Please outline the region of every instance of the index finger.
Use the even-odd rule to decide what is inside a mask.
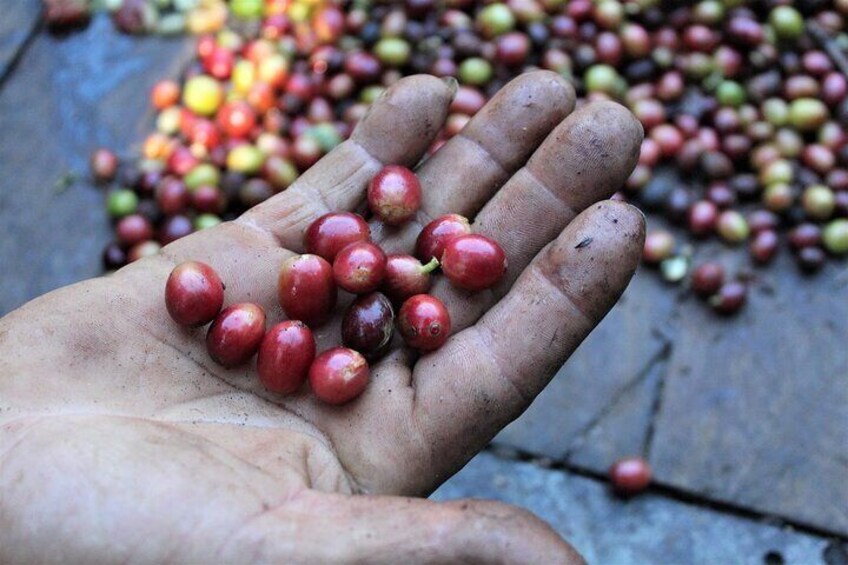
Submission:
[[[237,220],[271,233],[283,247],[298,252],[302,251],[302,235],[312,221],[328,212],[352,210],[363,201],[367,183],[385,164],[399,164],[411,167],[417,163],[440,130],[446,117],[449,105],[456,90],[456,81],[439,79],[428,75],[416,75],[401,79],[382,94],[348,140],[338,146],[306,172],[290,187],[280,194],[246,212]]]

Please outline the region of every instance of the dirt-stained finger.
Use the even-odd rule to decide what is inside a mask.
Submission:
[[[411,166],[418,162],[441,128],[456,88],[456,82],[425,75],[416,75],[401,79],[383,93],[349,139],[337,147],[306,172],[287,190],[245,213],[238,221],[272,232],[283,247],[298,252],[302,251],[302,236],[309,224],[319,216],[332,211],[351,210],[363,201],[367,183],[385,164],[400,164]]]
[[[640,260],[644,239],[644,216],[633,206],[612,201],[605,201],[593,205],[572,221],[559,237],[539,253],[521,275],[509,293],[474,325],[453,336],[444,347],[420,360],[414,372],[416,426],[423,430],[437,457],[432,459],[448,467],[433,471],[447,473],[464,463],[481,448],[504,426],[525,410],[557,370],[606,314],[627,286]]]
[[[529,160],[488,203],[475,218],[473,229],[496,240],[506,252],[509,268],[505,277],[491,292],[469,293],[455,288],[443,277],[434,286],[433,292],[448,305],[456,332],[474,323],[494,301],[506,294],[523,269],[542,248],[559,234],[576,215],[594,203],[607,198],[622,186],[637,162],[642,136],[642,126],[626,108],[613,102],[599,102],[586,105],[569,116],[549,135]]]
[[[520,75],[505,86],[476,114],[462,130],[419,167],[417,172],[422,184],[422,206],[417,221],[400,228],[387,228],[378,223],[371,223],[376,240],[384,240],[390,250],[408,248],[424,224],[433,218],[446,213],[456,213],[469,216],[475,215],[525,161],[545,138],[574,108],[575,98],[573,87],[558,74],[548,71],[537,71]]]

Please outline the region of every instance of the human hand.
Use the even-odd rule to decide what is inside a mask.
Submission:
[[[284,318],[276,300],[276,276],[282,260],[302,250],[302,234],[312,220],[329,211],[355,209],[363,203],[366,183],[386,163],[415,166],[445,121],[454,85],[425,75],[403,79],[387,91],[349,139],[302,176],[293,186],[238,219],[175,241],[156,256],[132,264],[114,274],[67,287],[38,298],[0,320],[0,561],[163,561],[402,562],[478,561],[579,562],[578,555],[543,522],[516,508],[485,501],[434,502],[405,496],[426,495],[457,471],[503,427],[521,413],[623,292],[640,258],[645,224],[637,209],[604,199],[622,185],[637,160],[642,127],[621,105],[593,103],[572,114],[574,90],[556,74],[542,71],[523,75],[509,84],[455,137],[418,169],[424,198],[419,220],[399,229],[372,224],[372,236],[388,250],[410,251],[418,231],[429,219],[451,211],[475,218],[474,229],[500,241],[510,261],[505,280],[493,289],[473,294],[457,290],[440,276],[431,291],[445,302],[452,316],[454,334],[441,349],[419,358],[399,348],[371,367],[372,380],[362,396],[343,407],[322,405],[306,390],[285,398],[263,390],[252,367],[228,370],[213,364],[206,353],[202,329],[186,330],[172,323],[162,302],[166,277],[177,263],[191,259],[212,264],[226,284],[225,304],[251,300],[264,306],[270,326]],[[339,318],[316,330],[320,350],[340,341]]]

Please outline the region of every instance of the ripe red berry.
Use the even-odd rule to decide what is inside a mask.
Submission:
[[[381,288],[383,293],[396,303],[401,303],[413,295],[427,293],[430,287],[430,273],[438,267],[438,260],[434,258],[424,266],[416,257],[408,255],[389,255],[387,259],[386,272]]]
[[[165,79],[158,82],[154,85],[151,94],[151,100],[152,104],[156,109],[161,110],[174,105],[179,102],[181,91],[179,84],[172,80]]]
[[[256,113],[252,107],[246,102],[242,101],[235,101],[224,104],[219,110],[217,116],[217,122],[221,129],[229,136],[233,138],[244,138],[248,136],[256,124]]]
[[[307,378],[308,372],[316,353],[316,345],[312,332],[303,322],[288,320],[274,326],[264,337],[258,350],[257,369],[260,380],[266,389],[276,393],[289,394],[298,390]]]
[[[380,292],[374,292],[359,297],[350,305],[342,321],[342,340],[343,344],[363,354],[367,359],[372,360],[380,356],[386,352],[391,344],[394,324],[394,312],[388,298]]]
[[[315,359],[309,370],[309,376],[310,386],[318,399],[329,404],[338,405],[346,403],[360,395],[367,386],[369,378],[369,369],[367,361],[359,352],[343,347],[335,347],[324,352]]]
[[[288,318],[302,321],[311,326],[323,324],[329,318],[336,303],[337,293],[332,266],[324,259],[316,255],[306,254],[288,258],[282,265],[278,280],[278,300]]]
[[[410,297],[402,306],[398,315],[398,329],[406,343],[411,347],[424,351],[434,350],[442,346],[449,337],[451,329],[451,322],[449,313],[443,303],[436,297],[426,294],[421,294]]]
[[[180,264],[172,271],[166,283],[165,294],[165,303],[170,316],[177,323],[184,326],[200,326],[212,321],[222,308],[224,297],[224,286],[215,270],[208,265],[197,261],[189,261]]]
[[[118,240],[124,247],[130,247],[153,238],[153,227],[150,221],[146,217],[136,213],[124,217],[119,221],[115,227],[115,233]]]
[[[333,263],[333,273],[337,285],[350,293],[361,294],[371,292],[377,289],[382,281],[385,273],[387,259],[385,253],[377,246],[368,242],[356,242],[347,246],[338,253]]]
[[[390,165],[385,167],[372,178],[367,190],[367,198],[370,210],[385,223],[394,226],[402,225],[414,217],[421,205],[421,185],[416,175],[408,168],[396,165]]]
[[[639,457],[629,457],[621,459],[613,464],[609,471],[609,477],[615,492],[626,496],[638,494],[646,489],[650,483],[652,474],[649,464],[643,459]]]
[[[724,284],[719,288],[718,292],[709,299],[710,304],[716,312],[727,315],[736,313],[745,303],[747,295],[747,288],[746,284],[740,281],[731,281]]]
[[[415,255],[423,262],[428,262],[434,257],[440,260],[447,242],[455,237],[472,233],[468,219],[458,214],[448,214],[435,219],[426,226],[419,235],[416,242]]]
[[[720,264],[714,263],[705,263],[698,266],[692,273],[691,286],[692,290],[697,294],[703,297],[708,297],[716,293],[721,287],[724,281],[725,274],[724,269]]]
[[[346,212],[339,213],[329,213],[315,220],[306,231],[304,239],[304,245],[307,252],[321,257],[328,261],[332,262],[339,251],[351,243],[370,240],[370,228],[361,216]]]
[[[207,351],[215,362],[225,367],[230,368],[244,364],[254,355],[259,347],[265,333],[265,313],[261,306],[253,303],[240,303],[229,306],[218,315],[210,326],[206,338]]]
[[[776,231],[767,229],[756,233],[749,246],[749,251],[751,256],[755,262],[762,264],[770,262],[774,257],[778,249],[779,239]]]
[[[107,149],[101,148],[91,153],[90,160],[90,167],[95,180],[98,182],[108,182],[115,178],[119,163],[118,158],[115,153]]]
[[[480,290],[491,287],[499,281],[505,273],[507,268],[507,261],[505,253],[499,245],[491,239],[478,234],[468,234],[451,239],[446,245],[441,261],[441,266],[445,275],[454,285],[467,290]]]
[[[703,200],[694,203],[690,209],[688,214],[689,228],[690,232],[697,237],[703,237],[712,233],[715,229],[718,218],[718,209],[715,204],[709,201]]]

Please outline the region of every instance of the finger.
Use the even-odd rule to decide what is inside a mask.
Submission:
[[[576,218],[557,239],[544,249],[521,275],[509,293],[473,326],[452,337],[441,349],[421,359],[414,369],[415,404],[413,412],[417,421],[412,425],[424,431],[425,445],[433,446],[431,460],[445,467],[433,470],[434,475],[444,475],[462,465],[506,424],[518,416],[544,387],[555,372],[611,308],[626,287],[640,260],[644,237],[644,216],[632,206],[612,201],[605,201],[594,205]]]
[[[255,225],[274,234],[283,247],[301,252],[303,232],[314,219],[328,212],[353,209],[363,200],[365,187],[373,175],[386,164],[402,164],[410,167],[417,163],[441,128],[456,89],[456,81],[446,81],[425,75],[415,75],[400,80],[384,92],[352,134],[351,138],[341,144],[306,172],[287,190],[245,213],[238,221]]]
[[[623,185],[637,161],[643,133],[641,125],[625,107],[612,102],[599,102],[586,105],[569,116],[549,135],[530,159],[485,206],[475,218],[474,231],[487,235],[499,243],[506,253],[509,267],[506,275],[498,286],[488,292],[470,293],[459,290],[442,277],[437,280],[432,292],[445,302],[452,317],[454,333],[474,323],[486,309],[509,290],[515,280],[536,254],[562,231],[575,216],[595,202],[608,198]]]
[[[243,560],[245,555],[258,562],[333,563],[538,563],[581,564],[584,560],[550,526],[525,510],[495,502],[476,500],[463,500],[441,503],[419,499],[376,496],[348,496],[307,491],[282,507],[269,511],[252,520],[250,528],[243,528],[218,552],[221,561]]]
[[[520,75],[505,86],[476,114],[462,130],[422,164],[416,172],[422,184],[422,204],[417,221],[400,228],[387,228],[377,221],[371,225],[376,240],[391,239],[385,243],[392,249],[407,249],[423,226],[433,218],[448,213],[473,216],[526,160],[555,126],[572,111],[575,101],[574,88],[558,74],[548,71],[538,71]]]

